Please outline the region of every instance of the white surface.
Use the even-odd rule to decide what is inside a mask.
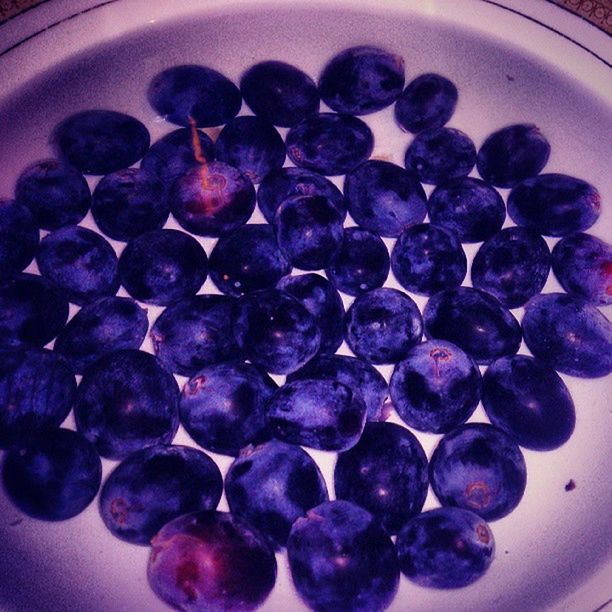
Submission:
[[[536,122],[553,145],[546,171],[570,173],[594,183],[602,193],[603,215],[591,232],[609,240],[612,235],[609,134],[612,123],[608,67],[581,48],[540,25],[497,6],[476,0],[398,1],[346,0],[295,2],[252,0],[248,3],[222,0],[167,2],[163,0],[120,0],[54,26],[0,57],[0,197],[11,197],[15,179],[26,164],[51,154],[47,140],[53,126],[67,114],[84,108],[105,107],[128,112],[145,122],[154,138],[174,128],[158,120],[143,95],[150,77],[174,63],[201,63],[216,68],[237,82],[242,71],[259,60],[274,58],[294,63],[315,77],[332,54],[352,44],[376,44],[405,56],[407,81],[424,71],[437,71],[451,78],[459,88],[459,106],[449,125],[467,131],[478,147],[489,132],[516,121]],[[612,449],[609,378],[587,381],[564,376],[576,402],[577,422],[575,434],[563,448],[549,453],[525,452],[529,479],[525,497],[514,513],[492,524],[498,555],[487,575],[473,586],[457,591],[424,590],[403,579],[391,610],[556,610],[580,611],[595,609],[610,597],[611,491],[608,458]],[[94,502],[80,517],[59,524],[43,523],[21,516],[0,491],[0,610],[85,610],[93,612],[166,610],[148,588],[145,572],[148,549],[119,542],[104,529]],[[610,60],[610,43],[606,35],[547,2],[504,0],[505,4],[548,23]],[[46,3],[0,28],[0,53],[25,36],[97,2],[64,0]],[[391,108],[365,118],[376,134],[375,154],[400,164],[411,137],[393,126]],[[284,556],[279,554],[279,579],[263,610],[303,609],[292,588]],[[334,454],[312,452],[323,467],[331,493]],[[418,435],[430,456],[438,436]],[[567,493],[563,486],[572,477],[578,488]],[[216,456],[224,472],[232,459]],[[481,407],[470,420],[486,420]],[[544,291],[559,289],[551,277]],[[214,241],[202,240],[209,255]],[[104,460],[105,476],[115,463]],[[149,308],[151,323],[160,309]],[[175,441],[189,442],[182,430]],[[425,507],[436,504],[431,491]],[[476,246],[466,249],[471,260]],[[421,309],[426,300],[415,298]],[[213,290],[209,280],[203,290]]]

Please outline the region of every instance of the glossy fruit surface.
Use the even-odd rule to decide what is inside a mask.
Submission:
[[[34,258],[39,242],[39,232],[31,214],[26,207],[12,200],[0,199],[0,278],[9,277],[22,271]]]

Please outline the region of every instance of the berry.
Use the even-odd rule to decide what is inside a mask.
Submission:
[[[9,277],[20,272],[27,267],[34,257],[39,243],[39,232],[31,214],[25,206],[12,200],[0,199],[0,279]]]

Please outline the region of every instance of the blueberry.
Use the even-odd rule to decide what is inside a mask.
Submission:
[[[341,191],[327,178],[304,168],[284,167],[270,172],[262,181],[257,192],[257,202],[262,213],[269,223],[273,223],[275,212],[282,202],[289,197],[300,195],[320,195],[325,197],[334,204],[340,213],[343,221],[346,216],[346,209]]]
[[[395,409],[403,421],[412,428],[422,431],[437,433],[446,433],[465,422],[474,411],[481,397],[481,374],[473,359],[452,343],[439,340],[431,340],[415,346],[395,368],[391,378],[389,390]]]
[[[337,254],[341,246],[344,232],[342,216],[330,200],[321,195],[299,195],[287,197],[276,210],[274,221],[279,248],[295,267],[306,270],[318,270],[327,267]]]
[[[315,114],[319,111],[319,93],[313,80],[301,70],[289,64],[278,61],[264,61],[250,67],[242,76],[240,83],[240,89],[245,102],[257,116],[262,118],[277,126],[284,127],[291,127],[307,116]]]
[[[593,303],[603,305],[612,303],[612,245],[592,235],[581,233],[576,233],[563,238],[554,246],[552,253],[552,268],[555,275],[564,289],[569,293],[584,298]]]
[[[405,357],[411,348],[421,341],[423,327],[421,314],[415,302],[406,294],[395,289],[383,287],[358,296],[347,311],[345,319],[345,338],[352,351],[359,357],[374,364],[396,363]]]
[[[192,376],[205,366],[216,363],[240,358],[240,352],[233,336],[233,321],[236,304],[235,300],[226,296],[212,295],[197,295],[169,306],[162,312],[153,325],[150,334],[156,356],[168,370],[184,376]]]
[[[228,455],[236,456],[242,448],[252,443],[256,443],[267,437],[265,405],[277,387],[273,380],[254,365],[240,362],[230,362],[209,365],[203,368],[184,385],[180,401],[180,421],[192,438],[201,446],[213,452]]]
[[[80,309],[59,334],[54,345],[54,350],[68,361],[77,374],[82,374],[89,365],[101,357],[120,349],[139,349],[144,339],[148,328],[147,312],[132,299],[123,297],[106,297],[87,305]]]
[[[86,369],[78,389],[74,411],[78,430],[95,445],[101,456],[113,459],[120,459],[139,449],[159,443],[169,443],[173,438],[178,426],[178,411],[179,391],[175,378],[164,369],[153,355],[136,350],[127,349],[113,352],[98,359]]]
[[[403,574],[418,585],[431,588],[448,589],[465,587],[479,579],[488,569],[494,557],[495,545],[493,535],[488,525],[474,512],[460,508],[449,507],[431,510],[411,519],[404,527],[398,536],[397,545],[400,568]]]
[[[569,391],[560,377],[553,369],[528,356],[516,355],[498,359],[486,369],[483,379],[483,405],[491,423],[510,434],[520,446],[536,450],[552,450],[564,444],[572,434],[575,422],[574,405]]]
[[[98,491],[101,480],[101,461],[93,445],[77,432],[65,429],[52,429],[42,433],[20,448],[16,447],[8,452],[3,463],[3,481],[8,496],[21,511],[34,518],[49,521],[57,521],[72,518],[80,513],[91,503]]]
[[[456,87],[447,77],[434,73],[426,73],[417,77],[409,83],[397,99],[394,110],[396,119],[402,129],[414,133],[429,129],[435,129],[444,126],[453,115],[458,98],[458,92]]]
[[[395,423],[367,423],[358,443],[349,450],[339,454],[334,473],[334,483],[336,498],[351,501],[372,513],[378,519],[389,535],[397,533],[408,519],[420,512],[424,503],[428,488],[427,458],[424,451],[416,437],[408,430]]]
[[[612,371],[612,324],[597,308],[582,298],[559,293],[535,295],[527,304],[522,322],[523,332],[526,344],[534,356],[546,364],[563,373],[583,378],[603,377]]]
[[[523,305],[533,296],[542,290],[547,280],[550,268],[550,252],[544,239],[534,230],[524,227],[510,227],[502,230],[483,243],[474,257],[471,268],[471,279],[474,287],[485,291],[493,295],[506,307],[515,308]]]
[[[98,227],[105,235],[115,240],[127,241],[145,232],[162,228],[168,218],[170,210],[166,197],[163,183],[151,173],[138,168],[128,168],[117,171],[102,178],[95,188],[92,198],[91,212]]]
[[[271,435],[287,442],[322,450],[335,451],[347,450],[358,442],[364,427],[367,408],[360,394],[343,384],[332,380],[306,379],[287,383],[278,389],[267,403],[266,410],[268,425]]]
[[[168,68],[156,75],[149,84],[147,95],[149,102],[154,109],[169,122],[188,127],[192,122],[199,127],[210,127],[224,124],[238,114],[242,101],[240,91],[228,78],[211,68],[195,65],[181,65]]]
[[[345,174],[367,159],[372,153],[374,141],[373,135],[366,123],[354,116],[329,113],[323,113],[307,117],[290,129],[286,138],[287,154],[294,165],[325,175],[340,175]]]
[[[23,205],[12,200],[0,199],[0,279],[11,276],[20,272],[27,267],[34,257],[39,243],[39,231],[29,210]]]
[[[121,283],[130,295],[136,299],[147,303],[165,306],[195,294],[200,288],[207,277],[208,263],[205,251],[193,237],[183,232],[169,229],[161,229],[143,233],[130,241],[121,254],[118,267]]]
[[[83,111],[72,115],[64,120],[56,127],[52,136],[52,140],[61,157],[86,174],[104,175],[130,166],[142,158],[149,147],[150,137],[148,130],[140,121],[128,115],[114,111],[97,109]]]
[[[453,232],[442,227],[425,223],[407,228],[401,233],[393,248],[391,255],[391,268],[395,277],[402,286],[409,291],[418,294],[431,295],[443,289],[459,286],[465,277],[467,270],[467,259],[457,235]]]
[[[55,159],[45,159],[27,167],[20,175],[15,186],[15,196],[16,202],[28,208],[37,227],[48,230],[53,230],[66,225],[76,224],[81,221],[88,211],[91,203],[91,194],[88,184],[81,172],[71,165]]]
[[[285,276],[277,283],[277,288],[287,292],[300,301],[315,318],[321,332],[320,352],[333,354],[342,343],[344,334],[344,306],[339,294],[332,284],[325,278],[317,274],[308,273],[297,276]]]
[[[482,178],[488,182],[498,187],[512,187],[522,180],[537,175],[547,163],[550,153],[550,144],[538,127],[532,124],[518,124],[505,127],[488,136],[479,150],[477,160],[477,169]]]
[[[72,303],[83,305],[104,297],[115,295],[119,287],[118,266],[117,257],[111,245],[101,236],[93,231],[81,226],[72,225],[63,227],[47,235],[40,243],[36,259],[41,274],[55,284]]]
[[[315,379],[336,381],[345,385],[355,392],[360,394],[367,408],[367,421],[381,421],[386,419],[384,404],[388,394],[388,388],[385,379],[372,365],[361,359],[350,356],[340,355],[318,355],[301,368],[287,377],[287,382],[298,380]]]
[[[234,327],[235,336],[246,358],[273,374],[288,374],[298,369],[316,354],[320,347],[321,333],[315,318],[298,300],[288,293],[277,289],[265,289],[247,294],[241,298]]]
[[[326,271],[328,277],[337,289],[347,294],[355,296],[382,286],[386,280],[390,269],[390,261],[387,248],[378,234],[362,228],[351,227],[345,229],[342,244],[339,252]]]
[[[228,469],[225,484],[225,492],[232,514],[249,523],[266,535],[277,549],[286,545],[292,524],[310,509],[328,500],[326,484],[317,465],[309,455],[299,447],[275,439],[255,447],[246,447]]]
[[[513,315],[494,297],[480,290],[467,287],[460,287],[441,291],[430,298],[423,313],[425,332],[428,338],[446,340],[455,344],[465,351],[479,364],[487,364],[499,357],[514,354],[518,351],[521,340],[521,327]]]
[[[292,527],[287,546],[289,565],[293,582],[300,596],[312,610],[329,612],[339,610],[346,612],[379,612],[387,608],[395,596],[399,582],[399,570],[396,550],[390,538],[372,515],[352,502],[339,500],[324,503],[309,511],[305,517],[297,520]]]
[[[472,423],[460,426],[444,436],[435,449],[430,462],[430,481],[437,497],[443,506],[453,506],[471,510],[486,520],[495,520],[507,515],[517,506],[523,495],[526,484],[526,468],[523,456],[519,448],[509,435],[494,426],[481,423]]]
[[[254,183],[260,183],[265,176],[271,171],[282,167],[285,159],[285,145],[280,135],[271,123],[262,118],[251,116],[240,116],[229,121],[221,131],[215,143],[217,159],[237,168]]]
[[[106,526],[116,537],[131,543],[148,545],[155,534],[169,521],[183,514],[200,510],[215,510],[221,497],[223,486],[222,476],[215,462],[206,454],[193,448],[182,446],[155,445],[130,454],[112,471],[102,487],[100,498],[100,514]]]
[[[60,426],[72,407],[76,389],[76,382],[74,373],[66,361],[59,355],[48,350],[32,349],[14,351],[0,350],[0,447],[5,448],[21,444],[26,440],[44,430]]]
[[[245,224],[253,212],[256,204],[255,190],[252,183],[239,169],[219,161],[191,168],[174,182],[170,190],[168,197],[172,213],[180,225],[192,234],[207,236],[218,236],[231,231]]]
[[[319,89],[322,100],[335,111],[355,115],[369,114],[391,105],[401,93],[405,82],[403,58],[373,46],[357,46],[342,51],[333,57],[324,68],[319,79]]]
[[[227,295],[237,296],[257,290],[271,288],[286,274],[291,271],[291,264],[280,250],[272,227],[265,224],[249,224],[240,227],[219,239],[211,253],[210,262],[210,275],[217,288]]]
[[[574,232],[581,232],[592,226],[599,217],[601,209],[601,197],[596,188],[583,180],[561,174],[545,174],[527,179],[515,185],[508,197],[507,203],[509,216],[518,225],[531,227],[543,235],[556,236],[564,236]]]
[[[158,597],[174,608],[212,611],[233,610],[253,610],[261,606],[275,584],[277,567],[273,549],[262,535],[243,522],[228,513],[212,511],[199,511],[180,516],[166,524],[152,540],[152,549],[147,571],[149,584]]]
[[[426,194],[416,176],[412,173],[394,164],[378,160],[368,160],[347,174],[344,186],[344,192],[346,205],[352,217],[360,226],[384,236],[397,237],[404,228],[422,222],[426,213]]]
[[[491,185],[479,179],[470,177],[459,177],[441,183],[434,189],[427,203],[427,209],[430,221],[434,224],[441,226],[457,234],[461,242],[481,242],[489,238],[500,230],[504,222],[506,214],[505,205],[501,196]]]
[[[65,325],[69,314],[69,304],[63,292],[47,279],[37,275],[22,273],[8,279],[0,280],[0,348],[42,347],[55,338]]]

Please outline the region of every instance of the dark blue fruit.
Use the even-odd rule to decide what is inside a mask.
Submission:
[[[386,417],[384,404],[388,394],[388,386],[382,375],[372,365],[361,359],[355,357],[342,355],[318,355],[301,368],[287,377],[287,382],[310,379],[327,380],[336,381],[345,385],[361,396],[367,408],[367,421],[384,421]]]
[[[603,305],[612,303],[612,245],[594,236],[588,234],[578,233],[566,237],[557,242],[552,252],[552,268],[555,275],[564,289],[569,293],[584,298],[593,303]]]
[[[280,135],[271,123],[259,117],[249,116],[240,116],[229,121],[221,131],[215,143],[217,159],[237,168],[254,183],[260,183],[265,176],[271,171],[282,167],[285,159],[285,145]]]
[[[410,431],[393,423],[367,423],[358,443],[349,450],[339,454],[334,473],[334,483],[336,498],[351,501],[372,513],[390,535],[397,533],[408,519],[420,512],[426,497],[428,485],[427,459],[424,451],[417,439]]]
[[[103,298],[80,309],[59,334],[54,345],[54,351],[62,355],[70,364],[77,374],[82,374],[89,365],[101,357],[120,349],[139,349],[144,339],[148,328],[147,312],[130,298],[114,296]]]
[[[273,228],[266,224],[249,224],[240,227],[219,239],[211,252],[210,261],[210,276],[219,290],[228,295],[239,296],[256,290],[274,287],[280,278],[291,271],[291,264],[279,248]]]
[[[457,235],[451,231],[442,227],[425,223],[404,229],[394,246],[391,255],[391,267],[395,277],[402,287],[413,293],[431,295],[443,289],[452,288],[460,285],[465,277],[467,270],[467,259]]]
[[[559,293],[535,295],[527,304],[522,322],[523,332],[526,344],[534,356],[551,367],[563,373],[584,378],[592,378],[608,375],[612,370],[612,323],[594,306],[582,298]]]
[[[362,164],[347,174],[344,186],[344,192],[346,205],[352,217],[360,226],[384,236],[397,237],[405,228],[422,222],[427,211],[425,191],[414,174],[394,164],[379,160],[370,160]]]
[[[76,382],[74,373],[66,361],[58,355],[46,350],[33,349],[28,351],[0,350],[0,448],[6,448],[17,445],[46,429],[59,427],[68,414],[72,406],[76,389]]]
[[[108,175],[102,178],[95,188],[92,198],[91,212],[98,227],[103,233],[114,240],[127,241],[145,232],[162,228],[168,218],[170,210],[166,197],[164,185],[154,174],[135,168],[127,168]]]
[[[207,236],[218,236],[233,230],[246,223],[254,210],[256,201],[255,190],[252,182],[240,170],[222,162],[213,162],[192,168],[178,178],[172,185],[168,197],[172,213],[180,225],[192,234]]]
[[[199,511],[181,516],[166,524],[152,540],[152,550],[147,570],[149,583],[154,592],[165,602],[174,608],[212,611],[239,610],[253,610],[261,606],[275,584],[277,567],[274,551],[264,536],[230,514],[213,511]]]
[[[466,352],[479,364],[487,364],[501,356],[512,355],[517,352],[521,341],[521,327],[513,315],[494,297],[480,290],[467,287],[459,287],[439,292],[430,298],[423,313],[426,336],[431,339],[441,339],[454,343]]]
[[[455,233],[462,242],[480,242],[486,240],[499,231],[504,223],[506,213],[504,201],[499,193],[486,182],[476,178],[468,177],[460,177],[440,183],[434,190],[427,203],[427,209],[431,223],[445,228]]]
[[[472,423],[460,426],[442,438],[431,457],[430,466],[430,481],[437,497],[443,506],[453,506],[471,510],[486,520],[495,520],[507,515],[517,506],[523,495],[526,484],[526,468],[523,456],[519,448],[510,436],[496,427],[481,423]]]
[[[309,455],[299,447],[275,439],[255,447],[250,446],[244,449],[228,470],[225,482],[225,491],[231,513],[252,525],[268,537],[275,548],[285,547],[291,527],[295,520],[305,515],[308,510],[328,500],[326,484],[317,465]]]
[[[584,231],[595,223],[601,213],[601,198],[597,189],[585,181],[562,174],[544,174],[518,183],[509,194],[507,202],[509,216],[518,225],[531,227],[543,235],[556,236],[564,236],[571,233]]]
[[[149,85],[147,95],[149,102],[156,112],[170,122],[184,126],[196,125],[200,127],[210,127],[224,124],[231,119],[239,112],[242,100],[240,92],[236,86],[222,74],[210,68],[196,65],[181,65],[168,68],[155,76]]]
[[[473,259],[471,270],[471,278],[473,286],[494,295],[505,307],[514,308],[524,305],[528,300],[542,290],[547,280],[550,268],[550,252],[545,241],[535,230],[524,227],[510,227],[502,230],[483,243]]]
[[[18,178],[15,189],[15,196],[16,202],[28,208],[37,227],[50,231],[66,225],[76,224],[83,219],[89,209],[91,201],[91,196],[88,184],[81,172],[71,165],[55,159],[45,159],[26,168]]]
[[[347,294],[355,296],[382,286],[386,280],[390,269],[390,261],[387,248],[378,234],[359,227],[345,228],[342,244],[339,252],[326,271],[328,277],[337,289]]]
[[[306,379],[288,383],[279,388],[269,400],[266,409],[269,431],[272,436],[290,443],[327,451],[341,451],[352,447],[358,442],[364,427],[367,410],[361,394],[338,382],[330,380]]]
[[[538,174],[543,168],[547,162],[550,154],[550,144],[538,127],[532,124],[516,124],[501,129],[488,136],[478,152],[477,165],[478,172],[484,180],[498,187],[512,187],[520,181]]]
[[[149,147],[150,137],[148,130],[140,121],[128,115],[110,110],[96,110],[83,111],[70,116],[55,127],[52,140],[61,157],[86,174],[104,175],[130,166],[142,158]]]
[[[421,314],[415,302],[406,294],[395,289],[383,287],[358,296],[347,311],[345,319],[345,338],[352,351],[359,357],[374,364],[396,363],[405,357],[411,348],[421,341],[423,327]]]
[[[293,525],[287,545],[288,559],[293,582],[300,596],[311,609],[323,612],[341,611],[346,612],[380,612],[388,607],[395,596],[399,582],[399,570],[396,550],[390,538],[373,515],[351,502],[339,500],[324,503],[310,510],[305,517],[297,520]]]
[[[319,79],[319,91],[322,99],[329,107],[338,112],[356,115],[368,114],[391,105],[401,93],[405,80],[403,58],[376,47],[368,46],[357,46],[345,50],[334,56],[324,68]]]
[[[317,270],[322,269],[329,265],[339,251],[342,241],[344,232],[342,215],[330,200],[320,195],[299,195],[289,197],[283,201],[276,211],[274,222],[278,244],[280,249],[295,267],[306,270]]]
[[[240,83],[240,89],[245,102],[257,116],[262,118],[277,126],[284,127],[291,127],[307,116],[315,114],[319,111],[319,93],[313,80],[301,70],[289,64],[278,61],[263,61],[249,68],[242,76]]]
[[[479,579],[488,569],[494,557],[495,546],[493,534],[487,524],[474,512],[460,508],[449,507],[431,510],[411,519],[404,527],[398,536],[397,547],[401,572],[412,581],[424,587],[446,589],[465,587]]]
[[[25,206],[12,200],[0,199],[0,278],[5,278],[20,272],[27,267],[34,257],[39,243],[39,232],[31,214]]]
[[[569,391],[563,381],[553,369],[528,356],[516,355],[512,357],[504,357],[492,363],[485,372],[483,379],[483,405],[491,423],[510,434],[520,446],[536,450],[552,450],[564,444],[572,434],[575,422],[574,405]]]
[[[40,520],[57,521],[74,517],[84,510],[94,498],[99,488],[101,480],[101,461],[93,445],[77,432],[65,429],[52,429],[40,434],[23,447],[17,447],[7,452],[3,465],[3,479],[6,492],[13,503],[27,515]]]
[[[212,295],[197,295],[169,306],[162,312],[153,325],[150,334],[156,356],[168,370],[184,376],[192,376],[205,366],[216,363],[240,358],[240,352],[233,336],[233,321],[236,305],[235,300],[226,296]]]
[[[285,276],[277,283],[277,288],[287,292],[300,301],[315,318],[321,332],[320,352],[333,354],[342,343],[344,335],[344,306],[339,294],[332,284],[325,278],[317,274],[308,273],[297,276]]]
[[[66,323],[69,313],[69,305],[63,291],[41,276],[23,273],[8,279],[0,280],[0,348],[42,347],[56,337]]]
[[[403,129],[413,133],[417,133],[424,130],[440,128],[446,124],[454,112],[458,98],[458,92],[456,87],[450,80],[443,76],[435,73],[426,73],[417,77],[409,83],[397,99],[394,110],[396,120]]]
[[[340,115],[332,113],[322,113],[304,119],[289,130],[286,139],[287,154],[294,165],[326,175],[340,175],[345,174],[367,159],[372,153],[374,141],[373,134],[365,122],[351,115]]]
[[[471,139],[459,129],[442,127],[436,129],[423,131],[416,135],[406,151],[404,162],[407,169],[414,171],[421,181],[430,184],[436,184],[451,179],[468,175],[476,163],[476,149]]]
[[[317,195],[324,196],[331,201],[341,214],[343,222],[346,215],[346,209],[341,191],[327,178],[319,174],[303,168],[291,167],[284,167],[270,172],[260,184],[257,193],[257,202],[262,213],[269,223],[273,223],[276,210],[284,200],[291,196],[304,195],[312,196]]]
[[[120,350],[101,357],[87,368],[79,385],[74,410],[78,430],[95,445],[101,456],[113,459],[120,459],[137,450],[158,443],[169,443],[173,438],[178,426],[178,412],[179,390],[175,378],[164,369],[153,355],[136,350]]]
[[[119,287],[118,266],[117,257],[112,247],[100,234],[81,226],[72,225],[63,227],[46,236],[40,243],[36,259],[41,274],[55,284],[71,302],[80,305],[87,304],[100,298],[115,295]]]
[[[314,317],[298,300],[288,293],[277,289],[264,289],[243,296],[239,304],[237,317],[234,326],[235,336],[245,358],[274,374],[288,374],[298,369],[316,354],[320,348],[321,332]]]
[[[481,374],[473,359],[452,343],[440,340],[432,340],[416,345],[396,367],[391,377],[389,389],[394,408],[405,423],[414,429],[436,433],[446,433],[465,422],[474,411],[481,397]]]
[[[112,471],[102,487],[100,498],[100,514],[106,526],[116,537],[131,543],[148,545],[155,534],[169,521],[185,513],[201,510],[215,510],[219,501],[223,488],[222,476],[215,462],[203,452],[186,446],[155,445],[130,454]]]
[[[213,452],[235,456],[248,444],[256,443],[268,437],[266,428],[265,405],[277,387],[271,378],[254,365],[240,362],[211,364],[203,368],[184,385],[180,401],[180,421],[192,438],[201,446]]]
[[[206,253],[199,243],[190,235],[180,231],[168,229],[161,229],[144,233],[131,240],[120,255],[118,267],[121,283],[130,295],[140,301],[152,304],[165,306],[196,294],[207,277],[208,265]]]

